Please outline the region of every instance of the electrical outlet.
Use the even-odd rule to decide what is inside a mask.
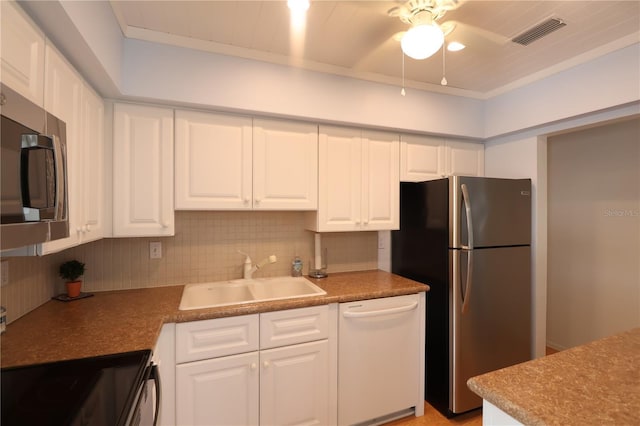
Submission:
[[[161,242],[150,242],[150,247],[149,245],[150,251],[150,259],[158,259],[162,258],[162,247]]]
[[[0,286],[4,287],[5,286],[9,284],[9,262],[7,261],[2,261],[0,264],[1,265],[0,282]]]
[[[390,232],[388,231],[378,231],[378,249],[381,250],[386,250],[388,246],[389,248],[390,242]]]

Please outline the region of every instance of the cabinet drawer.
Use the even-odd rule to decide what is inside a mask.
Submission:
[[[217,319],[180,323],[176,325],[176,363],[181,363],[258,350],[259,334],[259,325],[258,314]]]
[[[265,349],[328,338],[329,323],[328,318],[329,309],[328,305],[319,306],[266,313],[260,315],[260,348]]]

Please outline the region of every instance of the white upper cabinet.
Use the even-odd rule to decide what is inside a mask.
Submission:
[[[19,8],[15,2],[3,1],[0,3],[1,13],[0,37],[1,41],[1,70],[0,74],[2,82],[32,102],[41,107],[44,105],[44,76],[45,42],[44,36],[30,21],[24,12]]]
[[[396,134],[327,126],[321,126],[319,136],[319,204],[317,213],[308,214],[307,228],[320,232],[364,230],[381,230],[398,229],[399,201],[398,197],[399,183],[399,142]]]
[[[397,134],[371,131],[362,131],[363,160],[362,213],[362,230],[386,230],[399,229],[399,138]]]
[[[482,176],[484,176],[484,145],[480,143],[461,141],[446,140],[446,169],[445,171],[447,175]]]
[[[174,117],[173,110],[155,107],[126,104],[114,104],[113,154],[113,237],[146,236],[167,236],[174,235],[173,188]]]
[[[402,135],[401,149],[400,180],[406,182],[415,182],[436,179],[451,175],[484,176],[484,147],[482,143],[454,140],[447,140],[438,137],[411,135]]]
[[[318,157],[317,150],[318,142],[317,125],[304,123],[289,122],[276,120],[255,119],[253,125],[253,208],[263,210],[315,210],[317,206],[318,176]]]
[[[176,128],[175,169],[175,205],[176,209],[192,210],[225,209],[246,209],[251,207],[252,191],[252,121],[250,117],[235,116],[188,111],[176,111],[175,122]]]
[[[275,120],[253,120],[247,117],[189,111],[176,111],[176,174],[175,178],[176,210],[311,210],[317,208],[317,125],[298,123]]]
[[[47,111],[66,123],[67,193],[68,199],[69,237],[45,243],[38,247],[38,253],[42,255],[55,252],[78,245],[81,241],[81,234],[77,231],[82,227],[83,205],[83,179],[84,175],[82,129],[82,100],[83,82],[73,69],[65,60],[51,45],[47,45],[45,59],[46,75],[44,104]]]
[[[104,101],[85,84],[82,94],[83,139],[82,143],[83,151],[83,159],[81,167],[83,167],[82,196],[82,214],[79,231],[82,242],[93,241],[104,237],[104,181],[105,171],[104,164],[105,160],[104,151]]]
[[[416,182],[440,178],[445,174],[445,147],[442,139],[434,137],[411,135],[401,135],[401,155],[400,180],[407,182]]]

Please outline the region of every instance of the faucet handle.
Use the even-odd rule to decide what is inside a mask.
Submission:
[[[245,263],[252,263],[251,257],[246,253],[240,250],[237,250],[238,253],[243,255],[246,256]]]

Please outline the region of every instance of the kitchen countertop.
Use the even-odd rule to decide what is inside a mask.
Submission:
[[[530,425],[640,425],[640,328],[631,330],[534,360],[492,372],[469,379],[468,384],[470,389],[492,404],[523,424]]]
[[[428,291],[429,286],[383,271],[382,270],[330,274],[326,279],[309,279],[328,293],[326,295],[284,300],[269,301],[186,311],[178,310],[184,286],[161,287],[116,291],[96,292],[94,296],[69,302],[50,301],[7,326],[7,331],[0,336],[1,356],[0,360],[2,368],[147,349],[153,349],[164,323],[183,322],[257,313],[319,305],[409,294]]]

